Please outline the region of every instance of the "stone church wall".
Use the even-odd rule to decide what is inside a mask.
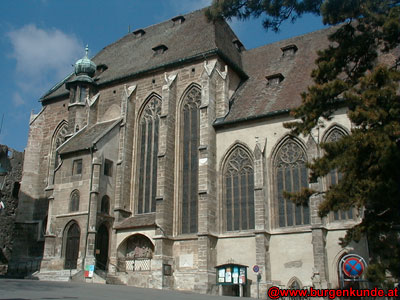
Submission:
[[[293,203],[278,202],[277,163],[288,166],[281,176],[281,188],[307,186],[323,191],[328,184],[324,178],[315,183],[308,183],[306,162],[318,156],[319,144],[332,126],[340,124],[347,133],[351,128],[344,109],[338,111],[333,119],[312,132],[312,136],[291,138],[283,122],[293,121],[288,112],[292,104],[291,99],[269,98],[281,87],[246,95],[242,87],[252,87],[251,80],[268,85],[262,70],[279,66],[288,70],[295,62],[294,57],[285,57],[276,46],[279,60],[261,57],[258,65],[254,54],[262,48],[243,53],[243,62],[252,57],[253,65],[242,67],[231,63],[229,68],[217,53],[195,58],[187,63],[178,62],[148,71],[102,83],[102,77],[93,77],[96,67],[93,62],[93,74],[82,78],[74,77],[65,86],[87,90],[90,97],[84,102],[68,96],[44,101],[44,109],[31,119],[21,192],[20,228],[16,231],[21,250],[18,257],[40,257],[44,239],[37,230],[44,227],[47,212],[49,217],[42,271],[62,270],[71,264],[78,269],[101,261],[108,265],[108,273],[125,284],[158,289],[164,288],[217,294],[216,265],[234,263],[248,265],[248,283],[244,294],[255,298],[257,278],[251,267],[258,264],[261,271],[261,296],[273,284],[288,288],[294,281],[303,287],[313,285],[312,277],[320,277],[320,284],[326,288],[334,273],[332,266],[343,251],[337,245],[337,238],[343,236],[346,227],[358,221],[336,222],[317,216],[318,205],[322,198],[315,197],[310,201],[309,216],[300,208],[292,208]],[[280,101],[286,101],[268,117],[261,113]],[[145,177],[146,196],[140,198],[139,176]],[[109,212],[101,211],[101,200],[106,194],[109,198]],[[82,161],[82,172],[73,173],[74,160]],[[105,173],[105,159],[112,161],[112,175]],[[22,234],[31,235],[29,246],[23,249]],[[304,80],[299,69],[295,81],[285,81],[297,87],[296,80]],[[60,149],[60,165],[56,166],[55,148]],[[219,288],[224,294],[234,295],[234,289]],[[189,194],[181,189],[188,177]],[[79,208],[71,204],[78,194],[79,190]],[[284,153],[280,150],[286,141],[291,142]],[[143,110],[148,124],[141,127]],[[166,265],[171,268],[171,274],[164,275]],[[243,50],[233,48],[235,58]],[[284,157],[293,157],[294,161],[285,162]],[[137,209],[141,201],[149,205]],[[242,101],[243,106],[235,106],[235,101]],[[65,127],[69,135],[58,137],[59,132],[65,135]],[[80,74],[77,63],[74,75]],[[153,107],[146,106],[151,98]],[[234,119],[229,120],[229,109]],[[70,135],[70,140],[60,147]]]

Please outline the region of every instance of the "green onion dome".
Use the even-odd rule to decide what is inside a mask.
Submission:
[[[88,46],[86,46],[85,51],[85,56],[81,59],[78,60],[75,64],[75,75],[87,75],[91,77],[93,77],[95,73],[96,69],[96,64],[88,58],[88,53],[89,49]]]

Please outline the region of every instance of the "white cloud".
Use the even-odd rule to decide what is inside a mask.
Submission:
[[[64,76],[71,71],[71,64],[79,57],[83,55],[83,47],[75,36],[66,34],[57,29],[51,29],[47,30],[38,28],[34,24],[30,24],[23,27],[8,34],[13,47],[13,52],[12,56],[17,60],[17,72],[30,77],[40,76],[44,72],[55,72],[56,77],[60,77]]]
[[[11,31],[7,35],[11,43],[13,49],[11,55],[16,61],[15,78],[15,82],[18,89],[12,96],[12,100],[15,106],[21,106],[28,103],[32,104],[49,89],[66,76],[73,71],[72,66],[77,59],[81,58],[84,54],[84,47],[74,35],[69,35],[58,29],[45,29],[39,28],[34,24],[29,24],[19,29]]]
[[[25,102],[23,98],[21,97],[20,93],[16,92],[13,95],[13,96],[12,100],[14,105],[17,106],[21,106],[25,104]]]

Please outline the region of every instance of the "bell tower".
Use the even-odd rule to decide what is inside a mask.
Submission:
[[[85,47],[85,56],[77,61],[75,64],[74,71],[75,75],[73,79],[66,83],[66,87],[70,92],[70,102],[68,108],[69,114],[68,127],[69,135],[72,135],[84,127],[87,123],[87,118],[89,106],[88,99],[95,94],[96,85],[93,79],[96,69],[96,64],[88,58],[88,46]]]

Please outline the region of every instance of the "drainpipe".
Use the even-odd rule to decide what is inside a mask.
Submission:
[[[82,262],[82,270],[86,269],[85,268],[85,262],[87,254],[88,239],[89,233],[90,212],[91,206],[91,195],[92,191],[93,175],[93,169],[94,171],[93,164],[93,150],[94,144],[90,149],[89,147],[91,160],[90,159],[91,167],[91,171],[89,185],[89,200],[88,207],[87,224],[86,237],[85,241],[85,245],[84,256]]]

